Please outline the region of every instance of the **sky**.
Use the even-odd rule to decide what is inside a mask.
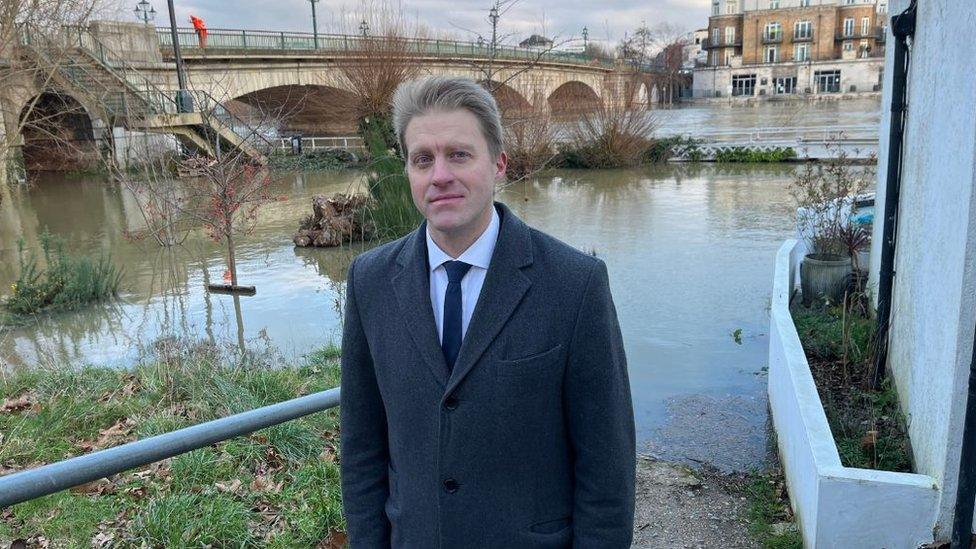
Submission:
[[[510,36],[505,42],[516,43],[534,33],[557,38],[559,42],[573,38],[580,39],[582,27],[587,26],[590,41],[608,41],[614,44],[644,21],[651,28],[662,22],[668,22],[684,32],[706,27],[710,9],[710,0],[518,0],[499,20],[499,30]],[[366,10],[373,12],[395,6],[402,13],[409,28],[416,28],[418,22],[438,37],[475,40],[478,32],[487,37],[491,31],[488,15],[492,0],[402,0],[398,4],[391,0],[353,1],[341,0],[319,0],[316,6],[319,33],[356,32]],[[192,14],[204,19],[208,28],[303,31],[312,31],[310,0],[174,0],[178,26],[189,26],[188,16]],[[157,26],[169,26],[165,0],[149,0],[157,12],[156,22]],[[133,11],[137,0],[129,0],[132,5],[121,13],[122,17],[135,21]]]

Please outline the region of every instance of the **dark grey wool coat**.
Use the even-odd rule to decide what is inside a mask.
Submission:
[[[424,225],[406,237],[360,255],[349,268],[341,367],[341,485],[350,543],[353,548],[628,548],[633,528],[636,450],[632,403],[623,345],[604,263],[524,224],[505,206],[495,203],[502,221],[496,247],[456,364],[450,377],[439,344],[429,293],[429,276]]]

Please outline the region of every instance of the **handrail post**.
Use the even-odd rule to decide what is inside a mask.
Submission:
[[[247,49],[247,45],[246,30],[242,30],[242,49]]]
[[[285,41],[284,34],[283,30],[280,34],[281,50],[285,50]]]

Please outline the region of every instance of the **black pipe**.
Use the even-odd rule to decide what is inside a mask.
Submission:
[[[976,502],[976,326],[974,326],[973,346],[969,377],[967,402],[959,469],[959,473],[951,541],[951,549],[969,549],[971,544],[973,515]]]
[[[906,83],[910,57],[907,45],[907,37],[914,36],[916,19],[916,0],[912,0],[910,6],[902,13],[892,17],[891,29],[895,39],[893,60],[891,112],[889,128],[889,143],[887,163],[885,201],[883,224],[882,253],[879,276],[877,323],[877,343],[872,384],[875,389],[879,389],[884,379],[888,350],[888,331],[890,320],[898,205],[900,192],[905,112],[907,89]]]

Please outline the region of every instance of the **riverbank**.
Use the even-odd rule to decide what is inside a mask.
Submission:
[[[333,409],[66,491],[8,508],[0,516],[0,544],[8,546],[22,539],[26,547],[65,546],[109,547],[146,543],[155,546],[243,545],[266,547],[342,547],[345,541],[338,471],[338,412]],[[0,475],[154,435],[335,386],[339,382],[338,348],[318,349],[293,366],[272,369],[263,357],[248,354],[244,361],[235,361],[213,346],[160,339],[154,346],[154,355],[129,371],[95,367],[70,371],[46,368],[20,369],[0,376]],[[707,467],[694,471],[683,466],[642,456],[638,465],[634,547],[768,547],[756,535],[769,529],[771,505],[751,487],[757,478],[742,474],[725,474]]]

